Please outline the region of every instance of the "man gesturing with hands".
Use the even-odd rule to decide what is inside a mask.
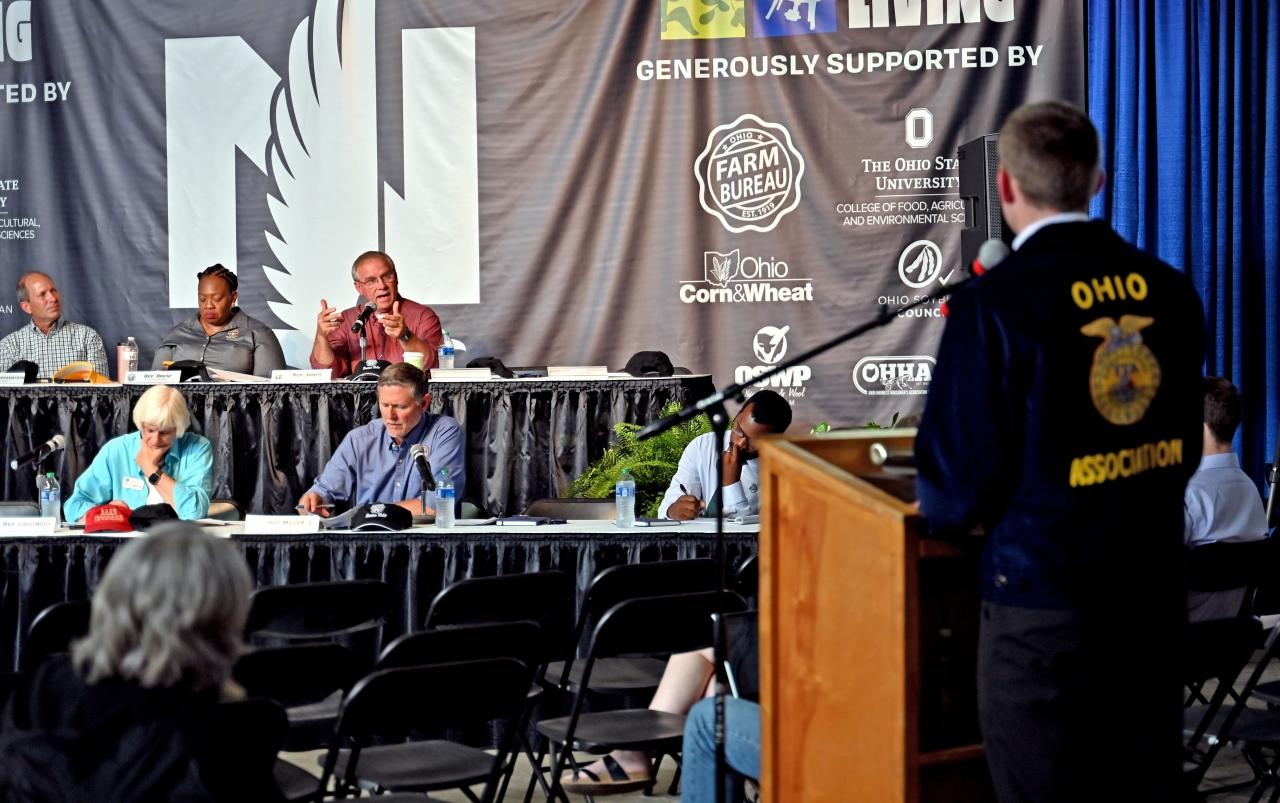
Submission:
[[[759,465],[756,440],[765,435],[785,432],[791,423],[792,415],[790,404],[774,391],[760,390],[747,401],[738,414],[724,444],[717,446],[714,433],[706,433],[692,440],[682,454],[677,470],[659,508],[659,517],[675,520],[690,520],[703,515],[714,514],[717,507],[742,516],[759,513]],[[723,486],[718,503],[711,503],[715,495],[717,450],[723,451]]]
[[[370,251],[358,256],[351,269],[355,290],[365,299],[374,303],[375,311],[365,325],[367,359],[385,360],[394,363],[402,362],[404,353],[415,351],[425,353],[424,369],[431,369],[437,365],[437,350],[442,338],[440,321],[435,312],[425,305],[404,298],[398,294],[398,279],[394,263],[386,253]],[[364,306],[360,304],[341,311],[322,299],[317,321],[317,330],[310,361],[313,369],[331,368],[334,379],[351,374],[362,358],[358,334],[351,331]]]

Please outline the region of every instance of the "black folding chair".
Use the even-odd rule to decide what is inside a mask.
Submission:
[[[32,622],[23,651],[21,663],[24,671],[30,671],[49,657],[70,653],[70,641],[83,637],[88,633],[91,605],[89,599],[54,603],[41,611]]]
[[[499,658],[515,658],[536,672],[544,660],[545,646],[541,628],[530,620],[503,623],[458,626],[445,629],[421,631],[402,635],[385,648],[376,665],[375,671],[389,669]]]
[[[0,709],[2,709],[14,691],[21,682],[25,673],[15,672],[5,672],[0,674]]]
[[[492,803],[511,757],[516,724],[524,705],[531,678],[529,667],[512,658],[500,658],[429,666],[379,670],[362,679],[344,699],[330,750],[324,758],[319,789],[325,789],[331,777],[337,780],[339,797],[359,788],[373,792],[428,792],[443,789],[460,789],[474,803]],[[503,736],[495,754],[449,741],[437,740],[370,746],[374,736],[400,740],[415,729],[435,730],[497,720],[502,722]],[[395,796],[379,798],[389,803],[423,801],[422,797]],[[484,791],[478,797],[469,787],[484,782]],[[351,749],[338,749],[345,740],[350,740]]]
[[[582,710],[596,662],[602,658],[624,655],[690,652],[712,646],[712,614],[717,611],[718,595],[715,591],[701,593],[631,599],[617,604],[604,614],[595,628],[583,668],[582,681],[576,688],[570,716],[540,721],[536,730],[552,744],[551,776],[548,802],[558,796],[567,803],[567,798],[560,786],[560,777],[568,765],[579,771],[573,750],[602,755],[617,749],[657,752],[675,757],[680,754],[686,716],[645,709],[632,709],[584,714]],[[731,592],[725,595],[726,613],[745,610],[745,601]]]
[[[259,588],[255,593],[245,633],[247,641],[256,646],[277,646],[295,644],[337,642],[351,647],[359,657],[362,673],[371,669],[381,648],[382,629],[392,606],[392,591],[385,582],[370,580],[320,582]]]
[[[725,669],[730,692],[734,697],[755,702],[759,701],[760,686],[759,677],[759,636],[757,610],[725,614],[724,631],[726,648]]]
[[[219,704],[213,712],[198,757],[202,779],[217,800],[276,801],[297,799],[282,791],[276,764],[288,764],[277,757],[285,739],[288,726],[285,710],[274,701],[258,698]],[[312,796],[317,790],[315,776],[294,767],[297,772],[308,775],[307,794]]]
[[[1261,540],[1239,543],[1217,542],[1191,549],[1187,556],[1188,586],[1189,591],[1219,594],[1244,591],[1239,609],[1222,612],[1222,616],[1247,616],[1253,614],[1252,606],[1254,594],[1260,585],[1280,573],[1280,538],[1266,538]]]
[[[1188,789],[1197,789],[1225,740],[1223,734],[1234,731],[1235,724],[1245,709],[1245,703],[1272,654],[1278,630],[1273,630],[1267,640],[1264,656],[1234,704],[1224,710],[1224,703],[1238,676],[1252,656],[1262,630],[1261,622],[1255,618],[1237,617],[1194,623],[1189,626],[1183,679],[1190,692],[1184,715],[1183,733],[1185,740],[1184,778]],[[1209,679],[1218,683],[1213,694],[1204,705],[1195,705],[1196,699],[1204,699],[1200,692]],[[1262,770],[1255,766],[1255,779],[1213,791],[1227,791],[1251,786],[1261,778]]]
[[[288,716],[288,733],[284,749],[291,751],[301,751],[327,746],[336,720],[342,697],[364,674],[364,666],[354,652],[345,646],[331,643],[259,648],[241,657],[234,669],[234,677],[250,696],[271,699],[283,706]]]
[[[597,574],[586,591],[573,636],[575,648],[581,644],[589,623],[622,601],[646,597],[695,593],[714,590],[718,583],[718,572],[714,562],[707,558],[620,565],[603,570]],[[616,695],[638,694],[655,690],[660,683],[666,664],[665,659],[632,656],[598,659],[592,674],[591,692]],[[547,668],[547,682],[558,687],[562,693],[567,689],[576,690],[581,681],[582,667],[570,657],[569,661],[553,661]]]

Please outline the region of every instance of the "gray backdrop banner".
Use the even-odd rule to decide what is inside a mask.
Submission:
[[[1056,98],[1084,104],[1084,4],[1071,0],[521,0],[225,0],[0,0],[0,335],[28,323],[10,288],[23,270],[47,270],[62,289],[66,317],[98,328],[108,346],[135,335],[146,363],[170,326],[195,312],[196,272],[217,261],[240,273],[240,306],[278,331],[291,365],[305,365],[322,299],[342,307],[356,303],[350,261],[363,250],[383,247],[398,261],[405,296],[431,305],[471,358],[492,354],[511,364],[606,364],[617,370],[637,350],[658,349],[720,384],[745,379],[874,315],[880,304],[913,300],[960,271],[956,147],[997,129],[1008,112],[1028,100]],[[857,424],[921,410],[944,320],[930,308],[773,380],[794,404],[798,423]]]

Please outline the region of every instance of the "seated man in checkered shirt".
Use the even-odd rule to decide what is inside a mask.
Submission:
[[[27,360],[39,365],[38,377],[47,379],[67,364],[78,361],[90,361],[95,371],[109,377],[106,355],[101,337],[92,328],[63,319],[59,292],[53,280],[44,273],[34,271],[23,274],[17,281],[17,295],[21,308],[31,316],[31,323],[21,328],[0,340],[0,371],[5,370],[20,360]]]

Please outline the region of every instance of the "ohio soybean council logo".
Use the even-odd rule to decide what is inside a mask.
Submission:
[[[868,395],[926,395],[936,362],[934,358],[924,355],[909,356],[871,356],[862,358],[854,367],[852,378],[856,388],[862,393]]]
[[[812,279],[791,276],[791,268],[786,261],[770,256],[742,256],[739,248],[725,253],[709,251],[703,253],[703,279],[682,281],[678,295],[683,303],[751,303],[769,301],[813,301]]]
[[[793,145],[787,128],[778,124],[765,122],[753,114],[744,114],[730,124],[717,127],[710,132],[705,148],[695,161],[695,174],[699,184],[701,205],[709,213],[715,215],[730,232],[738,233],[750,230],[764,232],[772,230],[784,215],[796,208],[800,200],[800,181],[804,172],[804,159]]]
[[[948,272],[946,276],[940,278],[943,266],[942,253],[936,244],[928,240],[918,240],[909,244],[900,257],[898,270],[901,280],[909,286],[917,289],[926,287],[939,278],[943,285],[950,279],[955,270]]]
[[[791,326],[776,327],[766,326],[758,330],[752,341],[752,354],[762,364],[737,366],[735,373],[735,380],[740,383],[746,383],[766,372],[771,367],[783,361],[788,351],[788,334]],[[780,393],[790,399],[804,396],[804,382],[812,376],[810,366],[798,365],[784,370],[760,382],[754,383],[756,387],[786,388]]]

